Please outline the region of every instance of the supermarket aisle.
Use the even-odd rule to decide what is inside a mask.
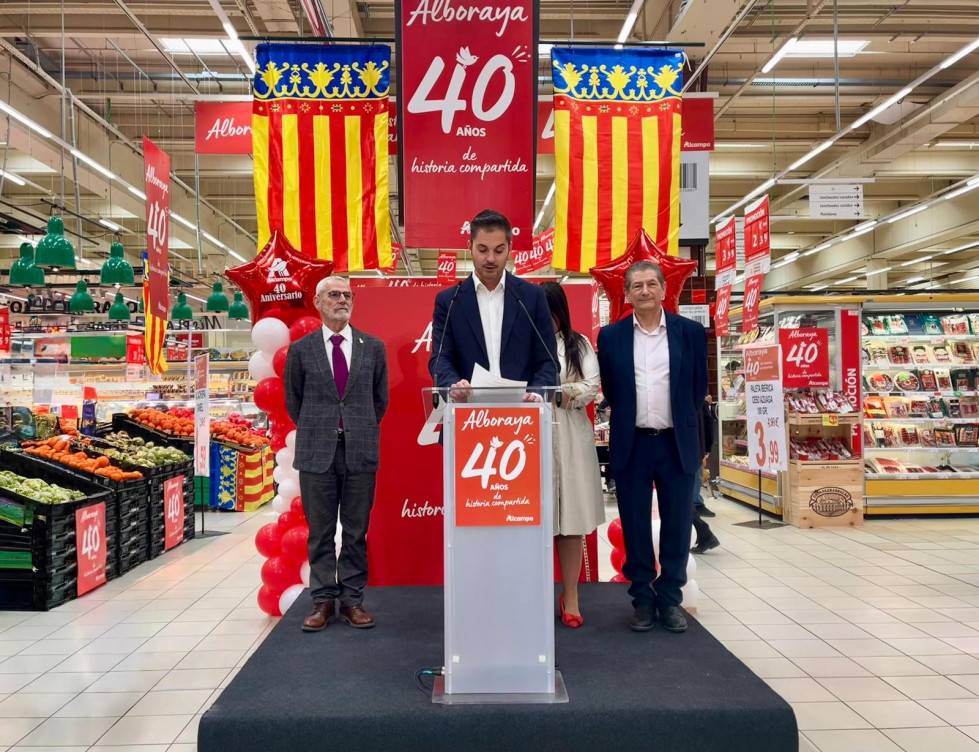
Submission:
[[[718,516],[710,521],[723,546],[698,559],[701,594],[698,619],[795,707],[804,751],[841,752],[853,750],[979,752],[979,519],[876,521],[862,529],[833,532],[785,528],[762,532],[732,526],[753,516],[750,510],[728,501],[711,501]],[[0,751],[54,747],[73,750],[138,748],[147,752],[194,749],[198,719],[273,625],[255,606],[261,561],[251,539],[270,515],[261,512],[251,515],[208,515],[208,524],[231,530],[227,536],[190,542],[81,599],[46,614],[0,613]],[[609,577],[608,544],[603,538],[599,547],[601,573]],[[650,639],[681,639],[654,631]]]

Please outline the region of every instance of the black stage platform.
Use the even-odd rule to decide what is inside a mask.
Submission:
[[[556,655],[571,701],[555,705],[435,705],[413,683],[416,668],[442,665],[442,587],[368,588],[365,605],[377,617],[377,628],[357,631],[338,621],[321,633],[303,634],[299,625],[312,604],[305,592],[199,722],[198,752],[299,752],[321,750],[349,752],[535,750],[698,752],[797,752],[799,735],[792,709],[692,618],[689,632],[677,636],[657,628],[649,633],[632,633],[626,625],[631,612],[625,585],[597,583],[580,588],[585,624],[575,631],[556,624]]]

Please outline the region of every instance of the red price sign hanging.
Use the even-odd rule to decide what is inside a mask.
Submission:
[[[437,280],[442,283],[448,284],[455,283],[457,266],[457,253],[443,251],[439,253],[437,271]]]
[[[166,480],[164,484],[164,499],[165,533],[164,550],[169,550],[183,541],[184,535],[184,475]]]
[[[537,526],[541,524],[541,486],[540,407],[491,408],[456,408],[454,417],[455,459],[455,525],[460,526]]]
[[[715,243],[716,265],[715,289],[719,290],[723,287],[733,285],[736,275],[737,260],[736,241],[736,218],[732,215],[724,222],[715,226]]]
[[[779,340],[782,350],[783,364],[783,384],[786,389],[807,388],[828,388],[830,384],[828,330],[824,328],[804,328],[800,329],[779,329]]]
[[[770,266],[770,237],[769,226],[770,222],[769,203],[769,197],[766,195],[746,207],[744,224],[745,276],[752,276],[766,273]]]
[[[530,249],[534,214],[534,150],[536,135],[533,128],[537,87],[536,64],[535,3],[531,0],[516,0],[505,7],[486,6],[482,9],[426,0],[400,0],[396,4],[401,90],[401,171],[404,188],[405,243],[419,247],[465,248],[468,241],[468,222],[481,210],[491,206],[508,217],[513,227],[513,250]]]
[[[729,317],[731,293],[731,286],[725,286],[717,291],[715,306],[715,334],[719,337],[729,336]]]
[[[742,332],[750,332],[756,330],[758,326],[759,307],[763,275],[756,275],[747,278],[745,285],[742,313]]]
[[[167,319],[169,311],[169,266],[168,253],[170,210],[170,157],[144,135],[143,139],[144,159],[144,181],[146,197],[146,232],[147,254],[148,299],[145,305],[148,312],[159,318]]]
[[[76,535],[77,595],[80,596],[106,583],[107,542],[106,537],[106,510],[104,502],[75,510]]]
[[[11,331],[8,307],[0,307],[0,352],[9,352],[11,348]]]

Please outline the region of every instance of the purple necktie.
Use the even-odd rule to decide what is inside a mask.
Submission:
[[[344,395],[348,377],[348,364],[341,348],[344,337],[338,334],[329,337],[333,345],[332,358],[332,362],[334,378],[339,396],[342,398]]]

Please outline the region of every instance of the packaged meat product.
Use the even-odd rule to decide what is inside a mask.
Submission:
[[[863,428],[863,437],[864,445],[868,447],[876,446],[877,443],[870,423],[864,423]]]
[[[951,385],[952,390],[960,392],[970,391],[975,388],[975,384],[971,370],[967,369],[951,369],[950,374]]]
[[[903,424],[898,427],[900,436],[900,440],[903,445],[911,447],[918,446],[920,445],[918,428],[916,426],[909,424]]]
[[[945,334],[952,335],[965,335],[969,334],[969,326],[967,316],[960,314],[951,314],[941,318],[942,329]]]
[[[864,319],[869,329],[871,334],[877,336],[885,335],[888,334],[884,316],[871,316]]]
[[[894,391],[894,383],[891,378],[886,372],[879,371],[870,373],[868,377],[868,384],[871,391],[887,392]]]
[[[962,417],[961,402],[959,398],[945,398],[943,401],[947,417],[956,419]]]
[[[934,429],[928,428],[923,428],[919,430],[919,439],[922,447],[932,447],[936,446],[936,441],[934,433]]]
[[[928,399],[928,417],[935,419],[946,417],[943,401],[937,397],[933,397]]]
[[[865,337],[871,334],[870,328],[868,326],[865,319],[861,323],[861,337]]]
[[[956,445],[960,447],[976,447],[979,440],[979,425],[973,424],[963,424],[955,427],[955,435]]]
[[[934,431],[936,446],[941,447],[955,447],[955,435],[953,429],[937,428]]]
[[[960,399],[960,407],[962,418],[979,418],[979,398],[973,397],[964,397]]]
[[[971,332],[973,334],[979,335],[979,313],[968,313],[968,319]]]
[[[914,345],[911,350],[911,354],[912,362],[916,365],[929,365],[931,362],[931,353],[929,348],[925,345]]]
[[[901,446],[900,433],[895,425],[888,424],[883,425],[883,446],[886,448],[892,448]]]
[[[862,364],[867,367],[871,362],[871,357],[870,352],[868,348],[861,348],[862,358]]]
[[[918,374],[921,386],[921,390],[929,392],[938,390],[938,384],[935,371],[930,369],[922,369],[917,372]]]
[[[973,355],[977,362],[979,362],[979,342],[974,342],[971,346],[972,351]]]
[[[922,334],[935,335],[940,334],[943,332],[940,320],[937,316],[930,314],[922,316]]]
[[[952,356],[955,362],[962,364],[974,364],[976,360],[969,342],[962,341],[958,341],[950,344],[952,349]]]
[[[864,416],[870,419],[887,417],[887,413],[884,405],[883,398],[876,396],[869,396],[864,399]]]
[[[928,418],[928,400],[924,398],[913,398],[909,400],[908,411],[908,416],[914,418]]]
[[[899,371],[894,374],[893,379],[894,385],[900,390],[906,392],[916,392],[921,390],[921,385],[917,374],[911,371]]]
[[[949,370],[947,369],[936,369],[935,373],[937,384],[937,390],[942,391],[953,391],[953,386]]]
[[[885,317],[885,325],[889,334],[896,335],[904,335],[908,334],[908,330],[903,314],[892,314]]]
[[[949,347],[944,343],[932,346],[932,352],[935,364],[952,364],[953,361]]]
[[[879,473],[886,474],[906,474],[906,467],[896,459],[890,458],[879,457],[872,460],[872,461]]]
[[[896,345],[890,347],[888,351],[889,359],[892,364],[899,365],[907,365],[911,364],[911,357],[909,348],[902,345]]]
[[[887,417],[894,418],[905,418],[909,417],[908,406],[908,402],[905,398],[899,397],[884,397],[883,402]]]
[[[889,365],[890,361],[887,348],[882,345],[870,345],[868,349],[871,363],[875,365]]]

